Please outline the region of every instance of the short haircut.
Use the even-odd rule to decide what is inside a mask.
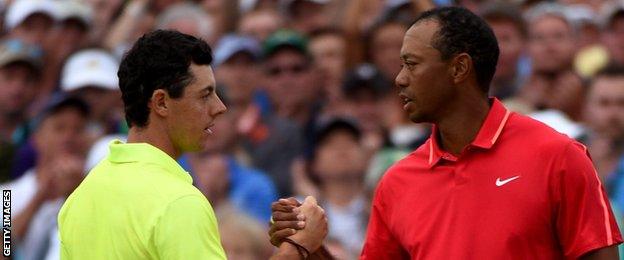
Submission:
[[[527,35],[527,30],[525,21],[518,7],[512,4],[504,3],[494,3],[484,7],[480,14],[482,18],[488,22],[489,24],[499,22],[507,22],[512,24],[524,39]]]
[[[118,74],[124,107],[126,120],[129,126],[145,127],[148,123],[149,111],[148,103],[154,91],[158,89],[163,89],[173,98],[180,98],[184,93],[184,88],[194,80],[193,76],[189,71],[189,66],[193,63],[199,65],[208,65],[213,61],[212,52],[209,46],[204,40],[172,30],[156,30],[142,36],[126,54],[121,62]]]
[[[435,21],[439,24],[439,29],[432,41],[432,46],[440,52],[443,60],[448,60],[457,55],[462,53],[466,53],[472,58],[474,71],[475,71],[478,85],[484,93],[488,93],[491,81],[496,70],[496,66],[499,55],[499,47],[495,36],[492,30],[483,19],[463,7],[443,7],[433,9],[420,14],[415,20],[414,25],[424,21]]]
[[[624,65],[615,63],[610,63],[601,69],[595,74],[594,79],[596,79],[600,77],[604,77],[611,78],[620,77],[624,78]]]

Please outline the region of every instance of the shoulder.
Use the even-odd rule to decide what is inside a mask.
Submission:
[[[516,113],[513,113],[503,131],[502,137],[510,141],[515,145],[528,145],[535,152],[561,152],[566,149],[567,146],[573,143],[577,143],[577,141],[564,134],[557,131],[551,127],[539,121],[524,115]]]

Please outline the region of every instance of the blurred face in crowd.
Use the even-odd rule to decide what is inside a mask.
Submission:
[[[329,24],[329,19],[325,16],[326,12],[324,13],[325,5],[312,2],[312,1],[299,0],[294,2],[290,8],[293,26],[296,30],[305,33],[309,33],[317,29],[325,27]]]
[[[601,135],[618,140],[624,140],[624,77],[613,77],[599,76],[595,80],[590,89],[587,101],[585,118],[589,126]]]
[[[47,40],[47,46],[53,47],[52,54],[61,57],[66,57],[86,44],[88,39],[88,26],[78,19],[68,19],[62,22],[51,31],[50,36]]]
[[[315,84],[312,82],[313,78],[312,70],[310,62],[306,56],[294,49],[287,47],[283,47],[270,57],[264,65],[264,72],[266,80],[265,84],[274,104],[279,107],[296,107],[309,104],[315,100],[317,92]]]
[[[218,82],[225,85],[227,88],[228,99],[233,103],[242,105],[251,102],[255,88],[257,85],[258,73],[256,69],[256,63],[251,55],[245,52],[239,52],[219,66],[215,71]]]
[[[207,140],[204,151],[212,153],[227,153],[235,147],[237,135],[236,126],[236,116],[230,111],[227,113],[223,114],[219,119],[215,121],[214,127],[212,128],[213,132],[212,137]]]
[[[314,171],[321,179],[326,181],[337,180],[351,180],[361,178],[365,169],[365,152],[357,139],[347,130],[335,130],[328,135],[322,143],[318,145],[314,162]]]
[[[212,154],[208,152],[201,152],[197,153],[189,154],[189,161],[193,174],[194,174],[197,188],[210,200],[212,204],[218,204],[222,199],[227,197],[230,180],[226,162],[224,157],[218,154]]]
[[[73,107],[66,107],[50,115],[43,119],[35,133],[35,145],[42,158],[52,158],[55,156],[63,154],[71,154],[78,155],[85,151],[85,128],[87,120],[79,110]]]
[[[334,89],[325,89],[331,97],[340,95],[340,86],[342,83],[343,74],[345,73],[345,66],[346,59],[345,55],[346,51],[346,43],[345,38],[337,34],[324,34],[311,40],[309,45],[311,54],[313,55],[316,66],[321,72],[320,78],[325,80],[323,86],[332,88]]]
[[[89,106],[91,110],[91,117],[96,120],[108,120],[113,119],[116,114],[123,110],[123,105],[120,91],[105,89],[101,87],[91,86],[87,86],[71,92],[85,101]]]
[[[384,98],[373,91],[369,89],[360,89],[354,93],[350,93],[347,98],[348,99],[348,103],[351,107],[352,116],[356,118],[364,131],[374,131],[379,130],[383,120],[379,120],[384,118],[387,111],[382,109]]]
[[[529,50],[533,66],[535,71],[546,73],[554,73],[571,68],[575,50],[574,38],[572,29],[567,22],[556,16],[547,15],[533,21],[529,26]]]
[[[400,53],[401,47],[401,43],[405,34],[407,27],[401,24],[395,23],[384,25],[375,31],[372,37],[372,44],[369,51],[373,62],[380,70],[385,77],[389,79],[395,78],[400,69],[399,63],[396,58]]]
[[[437,21],[422,21],[412,26],[405,35],[400,53],[402,62],[402,67],[398,75],[394,81],[399,88],[400,96],[404,103],[403,108],[408,114],[411,121],[416,123],[427,122],[436,122],[436,119],[440,118],[440,113],[444,113],[444,108],[451,102],[456,94],[449,74],[447,62],[443,61],[440,52],[432,46],[432,42],[439,27]]]
[[[13,29],[10,33],[11,37],[19,39],[27,43],[43,46],[47,37],[53,26],[54,21],[51,17],[45,14],[40,13],[36,13],[27,17],[23,22]]]
[[[37,81],[33,70],[30,66],[23,63],[12,63],[0,68],[0,96],[0,116],[10,118],[17,117],[21,117],[36,95],[37,91]]]
[[[609,57],[620,64],[624,64],[624,14],[616,17],[611,23],[610,27],[604,34],[604,42],[609,52]]]
[[[500,19],[496,20],[489,20],[488,22],[493,30],[498,42],[500,50],[499,60],[497,64],[496,72],[494,76],[494,80],[499,79],[511,79],[515,74],[518,61],[524,49],[525,42],[521,32],[513,22],[505,20]]]
[[[256,38],[259,42],[263,42],[270,35],[274,32],[281,28],[283,23],[281,16],[277,13],[273,11],[267,10],[261,10],[257,11],[252,11],[246,14],[241,18],[238,31],[242,34],[250,36]]]

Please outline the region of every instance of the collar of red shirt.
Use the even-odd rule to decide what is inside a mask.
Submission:
[[[511,112],[507,109],[504,106],[497,98],[491,98],[492,104],[487,116],[476,137],[467,147],[478,147],[484,149],[490,149],[495,144],[503,129],[508,119]],[[457,157],[452,154],[441,149],[437,141],[436,134],[437,136],[437,129],[435,125],[432,128],[432,133],[429,139],[428,146],[429,144],[429,169],[434,166],[442,159],[450,161],[456,161]],[[464,153],[465,149],[461,152]]]

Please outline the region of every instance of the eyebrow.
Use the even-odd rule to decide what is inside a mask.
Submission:
[[[403,60],[407,60],[408,58],[419,59],[420,57],[416,55],[412,54],[408,54],[410,53],[406,54],[403,54],[399,57]]]

